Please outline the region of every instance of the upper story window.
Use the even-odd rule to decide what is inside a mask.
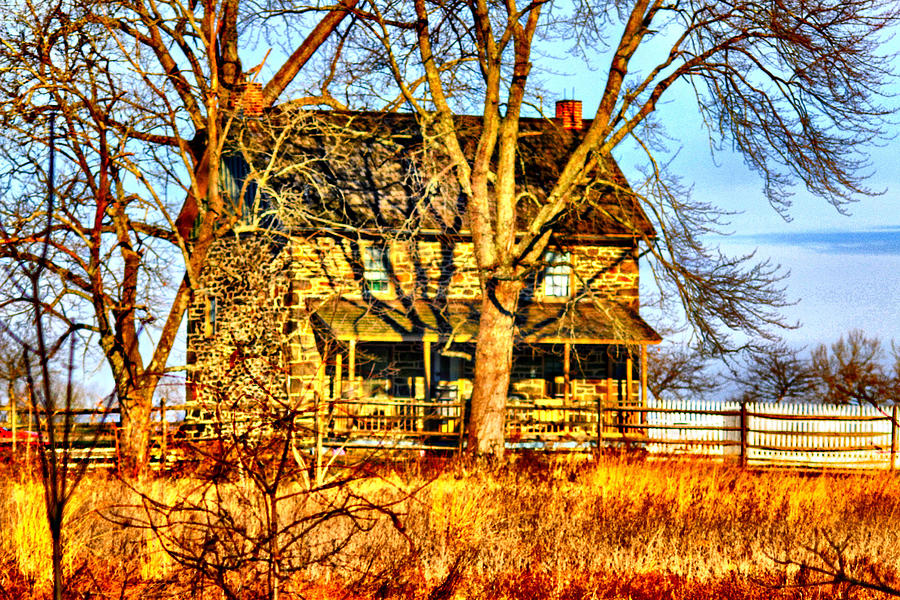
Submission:
[[[571,258],[569,252],[548,251],[545,256],[547,266],[544,272],[544,293],[545,297],[551,297],[562,298],[570,296],[571,264]]]
[[[384,247],[380,246],[371,246],[367,248],[363,257],[364,275],[364,279],[370,292],[384,292],[389,290],[389,279],[386,264],[386,251]]]
[[[234,227],[238,230],[245,230],[258,228],[277,229],[281,227],[277,217],[275,207],[269,195],[261,192],[255,173],[243,155],[239,153],[225,154],[221,160],[219,175],[219,187],[228,208],[238,220]]]
[[[251,173],[251,169],[243,155],[236,153],[226,155],[221,158],[219,177],[219,184],[221,191],[229,201],[233,203],[235,213],[239,215],[246,220],[256,204],[257,185],[255,181],[246,182]]]

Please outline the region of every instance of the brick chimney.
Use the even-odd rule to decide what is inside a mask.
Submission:
[[[249,82],[238,85],[233,96],[235,99],[236,108],[243,111],[243,116],[251,118],[255,117],[259,117],[262,113],[264,105],[263,88],[262,84],[258,82]]]
[[[583,125],[582,120],[582,102],[579,100],[561,100],[556,102],[555,108],[556,112],[556,118],[561,121],[561,125],[564,129],[581,130]]]

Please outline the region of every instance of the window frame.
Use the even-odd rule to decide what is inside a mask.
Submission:
[[[547,250],[544,255],[545,266],[542,278],[542,289],[544,298],[554,300],[564,300],[572,297],[572,252],[556,250]],[[556,293],[564,290],[565,293]]]
[[[363,273],[363,280],[368,291],[372,293],[390,293],[391,289],[389,272],[387,266],[387,259],[389,255],[389,251],[386,246],[376,245],[370,245],[365,248],[362,259]]]

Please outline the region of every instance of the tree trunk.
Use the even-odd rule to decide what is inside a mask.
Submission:
[[[151,419],[151,398],[145,394],[133,390],[126,395],[121,397],[120,405],[121,409],[121,428],[119,434],[118,447],[120,463],[119,468],[121,473],[128,477],[139,478],[145,474],[149,461],[149,455]]]
[[[468,453],[478,455],[492,455],[498,458],[503,457],[505,446],[505,411],[510,378],[514,337],[514,317],[521,285],[518,281],[492,280],[488,286],[482,304],[476,350],[474,382],[468,436]]]
[[[52,554],[53,597],[54,600],[62,600],[63,596],[63,550],[61,537],[62,531],[62,515],[59,514],[56,522],[50,524],[51,532]]]

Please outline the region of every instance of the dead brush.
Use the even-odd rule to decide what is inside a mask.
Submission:
[[[380,503],[392,503],[394,522],[388,515],[354,534],[351,520],[335,520],[292,551],[300,553],[326,547],[331,539],[347,539],[329,560],[290,572],[284,590],[298,590],[308,597],[334,597],[345,594],[387,598],[468,597],[491,598],[770,598],[808,599],[885,597],[874,592],[837,584],[811,588],[792,587],[817,580],[801,580],[799,565],[821,559],[823,534],[842,541],[841,551],[858,573],[891,574],[900,568],[900,485],[894,475],[805,475],[788,472],[751,472],[705,462],[637,462],[612,459],[585,462],[569,459],[523,470],[451,466],[423,478],[421,469],[390,469],[355,484],[354,493]],[[100,517],[114,506],[131,505],[122,517],[141,518],[140,496],[117,480],[91,473],[76,493],[70,536],[73,570],[92,563],[98,572],[129,574],[126,595],[136,594],[147,600],[177,589],[190,593],[189,571],[162,554],[145,530],[131,526],[113,527]],[[30,565],[29,548],[37,546],[23,535],[0,536],[3,564],[14,564],[18,580],[41,569]],[[196,502],[199,482],[188,477],[154,479],[146,484],[156,498]],[[6,532],[23,523],[12,491],[17,481],[0,481],[0,522]],[[228,514],[239,515],[242,501],[234,482],[225,482],[217,488]],[[291,501],[283,506],[292,515],[303,507]],[[90,586],[85,577],[75,577],[79,585]],[[37,506],[41,498],[24,493]]]

